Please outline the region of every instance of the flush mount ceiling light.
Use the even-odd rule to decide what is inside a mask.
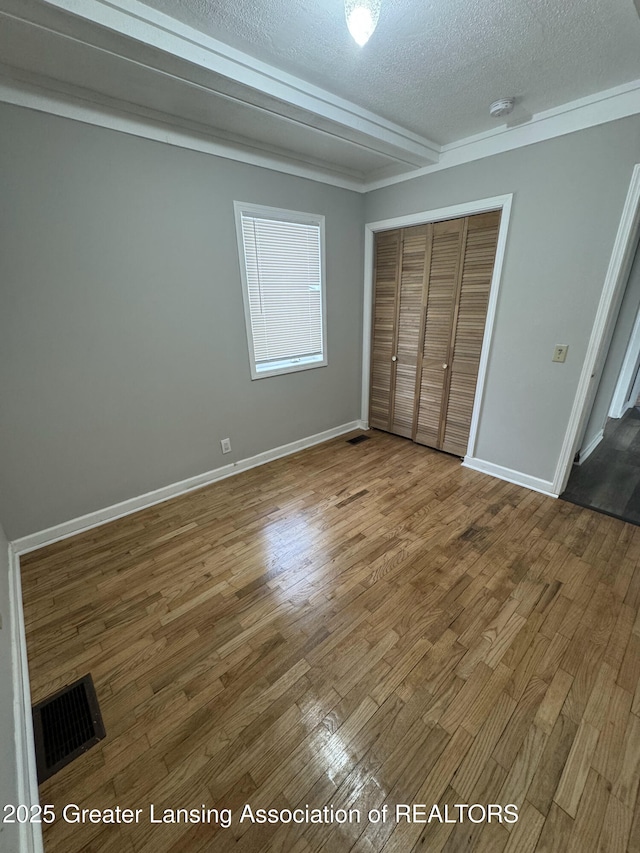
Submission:
[[[381,5],[381,0],[345,0],[345,15],[348,28],[351,35],[358,45],[363,46],[367,42],[374,31],[378,21]]]
[[[495,118],[498,118],[509,114],[514,110],[514,98],[505,98],[499,99],[491,103],[489,109],[490,115]]]

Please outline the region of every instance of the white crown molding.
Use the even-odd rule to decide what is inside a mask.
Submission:
[[[126,112],[124,103],[115,107],[76,96],[46,89],[41,85],[4,77],[0,69],[0,102],[22,107],[154,141],[246,164],[260,167],[358,192],[363,192],[363,181],[270,150],[267,146],[257,144],[253,147],[243,142],[218,138],[211,133],[174,125],[164,120],[137,112]]]
[[[438,160],[440,146],[355,104],[235,49],[135,0],[48,0],[43,4],[35,4],[30,0],[3,0],[2,14],[64,36],[83,41],[84,30],[74,32],[74,19],[94,24],[113,34],[155,49],[243,87],[248,104],[254,92],[275,99],[282,105],[283,115],[294,115],[287,107],[310,113],[317,121],[340,126],[350,141],[367,138],[375,150],[415,165]],[[43,6],[68,14],[53,25]],[[119,48],[115,45],[109,49],[117,55]]]
[[[640,80],[534,117],[529,124],[511,128],[505,128],[455,143],[443,150],[439,163],[376,181],[366,181],[274,151],[256,141],[254,146],[217,137],[208,129],[200,131],[181,126],[147,115],[139,108],[129,113],[122,102],[116,107],[99,102],[97,97],[91,100],[44,87],[41,81],[34,83],[18,78],[18,73],[12,70],[11,77],[3,76],[0,68],[0,101],[167,144],[281,172],[361,193],[365,193],[497,154],[640,113]]]
[[[11,545],[16,555],[21,555],[75,535],[106,523],[150,507],[250,469],[292,454],[356,430],[369,428],[361,421],[356,420],[275,448],[167,486],[54,526],[12,541]]]
[[[640,79],[632,82],[576,100],[534,115],[526,123],[511,127],[505,126],[442,146],[440,157],[437,163],[395,176],[366,183],[364,191],[368,192],[477,160],[533,144],[640,113]]]

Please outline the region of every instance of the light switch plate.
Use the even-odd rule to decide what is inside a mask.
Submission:
[[[554,362],[564,363],[565,362],[568,350],[568,345],[556,345],[554,349],[552,360]]]

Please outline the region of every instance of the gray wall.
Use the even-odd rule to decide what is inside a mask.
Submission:
[[[0,394],[9,404],[0,407],[0,512],[9,538],[16,538],[360,417],[363,223],[512,192],[514,201],[476,457],[548,481],[553,477],[634,163],[640,160],[640,120],[637,116],[411,180],[362,196],[317,183],[2,104],[0,114]],[[234,199],[325,214],[327,228],[328,368],[250,381],[232,205]],[[565,365],[551,364],[554,344],[570,344]],[[234,453],[222,457],[218,440],[230,435]]]
[[[549,481],[553,478],[628,187],[634,164],[640,161],[640,117],[636,116],[384,188],[368,194],[365,215],[367,222],[513,192],[514,199],[492,350],[475,456],[480,459]],[[554,344],[569,344],[566,364],[551,363]]]
[[[586,447],[604,427],[626,353],[629,341],[640,305],[640,244],[636,252],[618,317],[613,334],[589,420],[586,427],[581,447]]]
[[[0,105],[0,392],[4,404],[0,411],[0,513],[10,540],[359,418],[363,257],[363,198],[359,194],[279,173],[165,145],[7,105]],[[234,199],[326,215],[328,347],[329,367],[250,381],[233,209]],[[229,435],[234,452],[222,457],[219,440]]]
[[[15,742],[15,725],[13,705],[12,649],[11,644],[12,628],[10,619],[9,600],[9,578],[8,543],[2,528],[0,526],[0,612],[2,623],[0,634],[0,810],[8,803],[18,804],[17,787]],[[16,826],[0,822],[0,849],[5,853],[18,853],[18,832]]]

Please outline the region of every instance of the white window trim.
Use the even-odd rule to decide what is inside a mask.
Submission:
[[[249,361],[252,380],[328,366],[327,351],[326,288],[325,217],[322,215],[234,201],[234,207],[239,266],[241,278]],[[246,214],[296,223],[318,225],[320,230],[321,307],[322,317],[321,333],[322,337],[322,358],[306,359],[301,357],[295,364],[290,359],[274,364],[271,368],[258,370],[256,366],[250,309],[249,295],[242,228],[242,213]]]

